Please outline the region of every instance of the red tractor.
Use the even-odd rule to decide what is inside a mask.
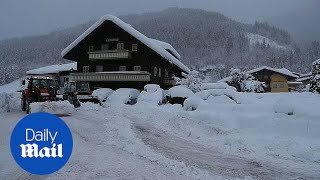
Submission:
[[[26,111],[29,115],[30,111],[30,104],[34,102],[56,101],[57,97],[57,91],[56,86],[57,88],[57,82],[55,79],[48,77],[29,77],[31,78],[27,78],[22,81],[22,85],[24,85],[24,89],[22,91],[21,101],[21,105],[22,111]]]

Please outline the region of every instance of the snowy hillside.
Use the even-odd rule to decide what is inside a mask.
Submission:
[[[285,67],[293,71],[300,72],[306,72],[310,71],[310,65],[315,59],[319,59],[320,49],[320,45],[315,42],[299,47],[299,51],[284,51],[279,47],[296,47],[289,33],[273,26],[265,23],[246,24],[235,21],[219,13],[203,11],[202,10],[177,8],[170,8],[160,12],[137,15],[120,16],[119,18],[130,24],[146,36],[170,43],[178,52],[173,52],[178,58],[181,54],[181,61],[192,69],[198,69],[207,66],[221,64],[223,68],[218,72],[224,77],[228,75],[230,68],[252,69],[264,65],[272,67]],[[60,31],[53,32],[47,35],[22,38],[11,39],[0,41],[0,84],[8,83],[23,76],[26,71],[48,65],[71,62],[61,59],[61,51],[65,48],[94,23],[92,21],[84,24]],[[267,38],[271,48],[259,46],[252,47],[249,42],[264,42],[261,36]],[[254,35],[250,41],[247,36],[248,32]],[[160,43],[165,47],[171,49],[166,44]]]
[[[276,42],[258,34],[249,33],[248,32],[247,37],[249,40],[251,46],[257,45],[261,45],[270,46],[270,47],[282,50],[288,50],[289,48],[285,46],[280,45]]]

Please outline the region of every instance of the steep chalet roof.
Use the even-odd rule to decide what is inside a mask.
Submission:
[[[62,57],[63,57],[67,54],[75,47],[85,38],[103,23],[106,21],[111,21],[131,35],[140,41],[160,55],[171,63],[174,64],[184,71],[189,73],[190,69],[177,59],[181,56],[177,53],[177,52],[170,44],[160,41],[152,39],[149,38],[144,35],[135,29],[130,25],[124,22],[120,19],[114,16],[110,15],[106,15],[101,18],[88,29],[74,41],[67,47],[61,52]],[[170,54],[166,49],[167,48],[172,52],[177,58]]]
[[[249,74],[250,74],[258,72],[262,70],[268,70],[279,73],[280,74],[282,74],[296,79],[297,77],[298,79],[298,76],[292,73],[292,72],[285,68],[278,69],[265,66],[263,66],[261,67],[247,71],[245,72]],[[230,76],[225,78],[224,78],[218,81],[219,82],[227,82],[231,80],[233,78]]]
[[[53,74],[61,72],[68,71],[77,70],[77,63],[70,63],[68,64],[64,64],[54,65],[43,67],[40,68],[27,71],[26,74],[30,75],[34,75],[49,74]]]

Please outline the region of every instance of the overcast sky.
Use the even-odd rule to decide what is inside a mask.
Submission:
[[[213,11],[217,11],[235,19],[247,22],[251,22],[255,20],[264,20],[273,17],[279,16],[290,13],[301,12],[308,13],[307,8],[317,6],[320,8],[320,0],[1,0],[0,5],[0,39],[12,37],[18,37],[32,35],[44,34],[54,30],[66,28],[74,25],[83,23],[87,21],[96,19],[105,14],[123,15],[127,14],[149,12],[161,10],[170,7],[177,7],[198,8]]]

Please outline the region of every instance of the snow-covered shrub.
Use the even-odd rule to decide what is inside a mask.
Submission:
[[[160,86],[153,84],[149,84],[144,87],[144,91],[141,92],[137,99],[137,102],[140,103],[148,103],[153,104],[160,105],[164,102],[163,89],[160,88]]]
[[[197,109],[200,104],[204,102],[204,100],[199,97],[195,96],[193,96],[191,97],[186,99],[183,104],[183,109],[186,111],[193,111]]]
[[[320,59],[319,59],[315,61],[314,60],[312,67],[312,77],[309,84],[309,91],[315,93],[320,93]]]
[[[230,83],[235,86],[236,89],[241,92],[264,92],[265,83],[255,80],[255,78],[250,74],[245,72],[241,72],[240,69],[231,69],[231,76],[232,78]]]
[[[92,95],[98,97],[101,102],[102,100],[102,102],[106,100],[106,98],[110,96],[114,91],[112,89],[108,88],[102,88],[94,90]]]
[[[135,104],[140,93],[138,90],[129,88],[121,88],[115,91],[107,98],[107,102],[113,104]]]
[[[187,87],[195,93],[201,90],[202,79],[201,79],[199,74],[198,71],[193,70],[188,74],[182,73],[183,78],[180,79],[180,78],[175,77],[176,83],[177,85],[181,85]]]

